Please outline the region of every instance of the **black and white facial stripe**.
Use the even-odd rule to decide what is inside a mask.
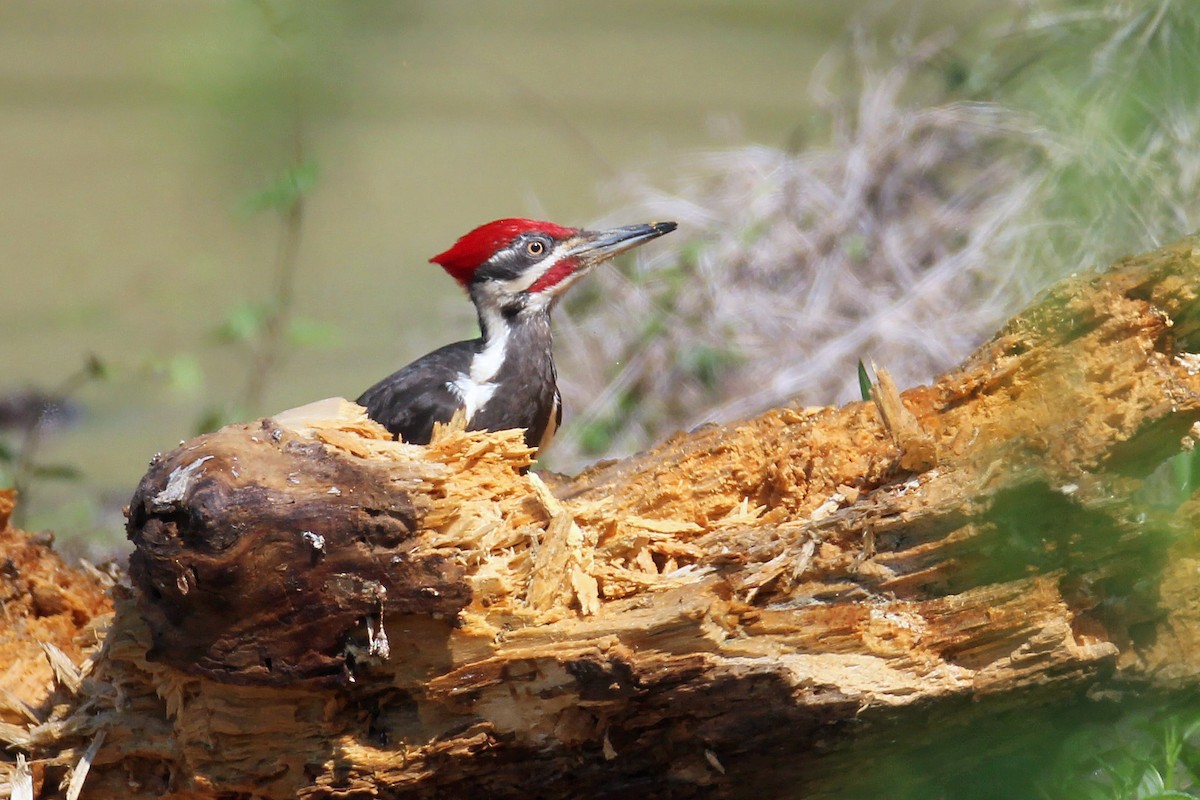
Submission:
[[[558,285],[561,281],[573,278],[574,267],[573,254],[577,241],[573,238],[556,242],[548,237],[534,234],[526,234],[519,237],[507,248],[500,251],[476,271],[470,290],[473,294],[477,287],[483,287],[489,298],[497,301],[514,300],[529,301],[533,299],[532,294],[542,294],[542,291],[530,292],[544,276],[557,268],[564,273],[561,279],[544,288],[555,297],[568,287]]]

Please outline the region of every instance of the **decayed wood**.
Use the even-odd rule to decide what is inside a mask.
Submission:
[[[300,681],[336,683],[351,679],[347,635],[368,619],[375,625],[366,655],[383,654],[387,639],[379,624],[386,614],[456,615],[470,598],[463,565],[441,554],[414,552],[418,522],[429,515],[447,466],[422,459],[417,448],[403,445],[377,451],[391,456],[370,461],[369,439],[359,444],[360,431],[337,429],[325,437],[351,448],[345,451],[287,428],[287,419],[233,427],[196,439],[155,462],[137,489],[129,513],[129,531],[137,548],[130,561],[131,578],[143,591],[142,610],[154,635],[151,657],[223,681],[292,685]],[[378,439],[375,426],[363,428]]]
[[[58,698],[54,690],[54,672],[68,663],[81,661],[88,647],[96,645],[98,633],[89,627],[93,618],[111,611],[112,605],[105,592],[113,581],[101,572],[71,569],[50,550],[48,538],[40,542],[8,526],[8,521],[15,502],[15,492],[0,489],[0,724],[23,725],[44,716]]]
[[[1200,601],[1194,591],[1200,500],[1147,505],[1145,477],[1167,457],[1189,446],[1200,404],[1200,239],[1187,241],[1057,285],[954,372],[898,395],[883,372],[873,401],[836,408],[781,408],[735,425],[705,427],[643,454],[565,478],[523,472],[531,457],[518,433],[469,433],[450,425],[426,449],[393,442],[350,404],[323,404],[202,437],[157,460],[130,502],[133,590],[118,591],[111,627],[73,701],[7,736],[50,778],[61,778],[102,731],[87,779],[88,797],[396,797],[477,793],[490,797],[752,796],[781,785],[791,794],[835,793],[867,777],[863,766],[886,754],[902,724],[908,738],[950,735],[999,710],[1028,710],[1090,693],[1195,688],[1200,674]]]

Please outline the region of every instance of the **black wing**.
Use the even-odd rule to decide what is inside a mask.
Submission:
[[[370,417],[407,442],[417,444],[428,444],[435,422],[448,422],[462,403],[450,386],[460,375],[469,371],[472,359],[478,350],[479,340],[473,340],[447,345],[415,361],[372,386],[359,397],[357,402],[366,408]]]

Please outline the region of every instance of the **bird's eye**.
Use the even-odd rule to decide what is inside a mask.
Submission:
[[[541,256],[545,251],[546,247],[544,243],[538,240],[532,240],[526,246],[526,250],[529,255],[534,256]]]

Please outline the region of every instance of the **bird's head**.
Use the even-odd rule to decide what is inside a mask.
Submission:
[[[551,223],[512,217],[487,223],[462,236],[451,248],[430,260],[440,265],[468,291],[477,303],[484,302],[506,308],[545,308],[595,265],[675,229],[676,222],[661,222],[594,231],[564,227]]]

